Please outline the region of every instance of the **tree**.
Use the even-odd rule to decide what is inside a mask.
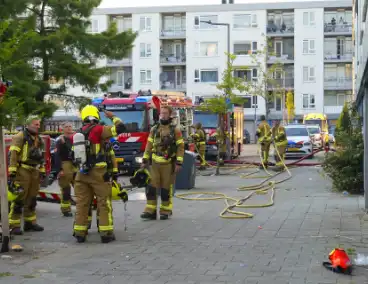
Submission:
[[[274,101],[276,97],[284,97],[285,92],[285,88],[275,78],[275,71],[282,70],[282,64],[277,61],[271,64],[268,64],[268,57],[275,54],[271,51],[272,43],[268,38],[265,38],[265,45],[262,45],[263,48],[259,50],[254,54],[250,54],[251,60],[251,64],[248,68],[257,68],[258,77],[256,81],[250,80],[246,80],[247,89],[250,90],[251,95],[261,97],[264,99],[266,112],[265,115],[267,120],[270,110],[269,104]]]
[[[294,96],[293,93],[289,90],[287,94],[286,93],[286,98],[287,116],[287,120],[289,124],[293,119],[294,119],[295,115]]]
[[[347,134],[351,134],[352,128],[352,122],[348,103],[345,103],[342,112],[341,112],[336,125],[335,134],[336,145],[338,145],[342,143],[343,137]]]
[[[244,99],[240,95],[249,90],[246,84],[244,84],[244,79],[233,76],[234,70],[234,62],[236,58],[236,55],[226,53],[227,58],[229,59],[227,63],[227,67],[222,74],[222,78],[220,83],[216,85],[217,89],[221,91],[222,95],[207,99],[199,108],[199,110],[218,114],[219,118],[219,127],[221,132],[224,133],[225,126],[223,117],[229,112],[230,105],[241,105],[244,103]],[[220,149],[218,149],[217,166],[216,171],[216,175],[219,175],[220,157]],[[230,142],[227,138],[227,145],[230,146]]]
[[[78,0],[65,0],[61,1],[51,0],[28,0],[26,7],[27,15],[25,19],[31,23],[27,28],[35,34],[29,40],[26,51],[28,58],[28,63],[32,62],[35,73],[33,85],[36,90],[36,102],[42,103],[46,95],[54,96],[79,102],[80,98],[76,98],[73,94],[68,93],[68,87],[80,85],[87,92],[105,91],[112,81],[100,82],[100,78],[110,73],[108,68],[98,66],[98,61],[105,58],[120,59],[127,56],[137,35],[131,31],[118,33],[116,23],[110,23],[106,31],[93,34],[86,31],[91,26],[90,17],[94,8],[100,6],[101,0],[82,1]],[[50,115],[49,109],[45,108],[39,111]],[[56,86],[51,82],[58,82]]]

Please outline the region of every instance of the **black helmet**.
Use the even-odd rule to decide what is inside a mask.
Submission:
[[[138,169],[134,174],[132,178],[130,178],[130,183],[135,187],[141,188],[142,187],[146,187],[148,184],[150,179],[150,175],[147,169]]]

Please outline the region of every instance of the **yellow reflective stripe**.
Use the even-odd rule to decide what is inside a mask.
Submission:
[[[113,226],[99,226],[99,230],[102,231],[113,231]]]
[[[176,145],[183,144],[184,142],[185,141],[181,138],[182,139],[178,139],[176,142]]]
[[[92,221],[92,216],[88,216],[88,221]]]
[[[163,157],[157,155],[153,153],[152,156],[152,158],[155,162],[160,163],[167,163],[171,161],[171,157],[170,159],[166,159]]]
[[[101,163],[96,163],[95,166],[98,167],[103,167],[107,166],[107,163],[105,162],[99,162]]]
[[[112,121],[113,121],[114,124],[118,122],[121,122],[121,119],[117,117],[113,117]]]
[[[77,231],[87,231],[88,227],[89,226],[74,225],[74,230]]]
[[[205,145],[207,143],[204,141],[198,143],[201,145]]]
[[[114,151],[112,150],[110,150],[110,155],[115,155]]]
[[[106,202],[106,203],[108,210],[108,218],[109,226],[111,226],[113,230],[113,221],[112,211],[113,211],[112,209],[111,200],[107,199]]]
[[[46,172],[44,167],[41,167],[39,170],[39,172],[44,173]]]
[[[118,173],[118,171],[119,173],[118,168],[113,168],[113,172],[116,173]]]
[[[8,171],[11,172],[16,172],[17,171],[17,167],[8,167]]]
[[[9,149],[9,151],[15,151],[19,153],[21,150],[21,148],[16,146],[11,146]]]
[[[24,145],[22,153],[22,156],[21,161],[27,161],[28,157],[28,143],[27,141]]]
[[[114,126],[112,126],[111,129],[112,136],[114,137],[118,135],[117,132],[116,127]]]
[[[149,159],[150,157],[149,153],[145,152],[143,156],[144,159]]]
[[[183,162],[183,157],[179,157],[178,155],[177,160],[177,161],[182,162]]]
[[[96,154],[97,155],[100,151],[101,147],[100,144],[95,144]]]
[[[165,206],[161,204],[160,209],[163,210],[168,211],[172,211],[172,207],[173,208],[172,204],[171,204],[167,206]]]
[[[149,142],[153,143],[154,140],[150,137],[148,139]]]
[[[64,202],[66,203],[61,203],[61,208],[69,208],[71,204],[69,203],[71,202]]]
[[[15,220],[9,219],[9,224],[12,225],[20,225],[21,224],[21,220]]]
[[[154,205],[146,204],[146,208],[153,209],[154,211],[157,207],[157,205]]]
[[[36,220],[36,216],[34,215],[35,216],[28,217],[24,217],[24,221],[30,221],[28,222],[32,221],[35,221]]]

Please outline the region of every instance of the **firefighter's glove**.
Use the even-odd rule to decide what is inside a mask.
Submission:
[[[16,174],[18,174],[14,171],[10,172],[9,173],[9,179],[10,181],[14,181],[15,177],[16,179]]]
[[[148,168],[148,160],[147,159],[143,159],[140,167],[141,169],[145,169]]]
[[[123,189],[123,191],[122,189],[118,195],[122,200],[125,204],[128,200],[128,193],[126,189]]]

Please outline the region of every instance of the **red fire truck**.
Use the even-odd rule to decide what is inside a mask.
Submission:
[[[223,118],[226,131],[230,134],[230,151],[228,151],[227,155],[229,158],[233,158],[239,156],[241,152],[243,141],[243,136],[244,112],[243,107],[233,107]],[[219,123],[219,115],[214,113],[203,111],[196,109],[194,112],[194,124],[200,122],[206,133],[207,138],[206,147],[206,157],[209,159],[213,159],[217,157],[218,151],[216,140],[216,133]]]
[[[145,149],[150,130],[158,122],[159,116],[159,110],[161,105],[166,104],[172,107],[176,113],[176,124],[180,126],[184,139],[190,135],[190,127],[193,122],[193,107],[192,100],[183,93],[176,92],[150,91],[138,94],[128,94],[118,97],[111,97],[107,96],[103,99],[94,99],[93,104],[113,112],[118,117],[123,121],[128,131],[119,135],[116,139],[112,139],[113,148],[119,165],[119,170],[131,172],[139,168],[142,161],[142,157]],[[101,120],[107,125],[111,125],[112,122],[106,118],[103,111],[100,112]]]

